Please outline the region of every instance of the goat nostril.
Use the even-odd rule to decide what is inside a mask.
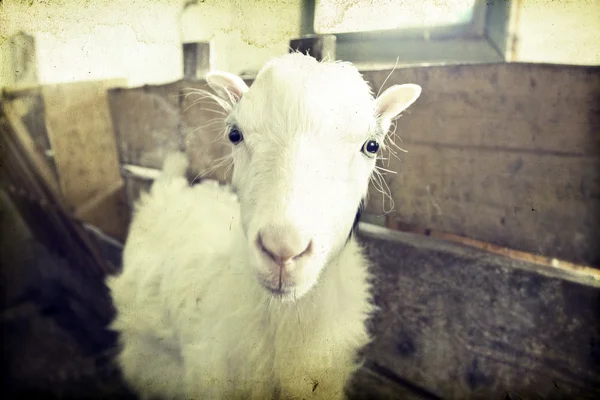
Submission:
[[[305,246],[291,245],[285,241],[280,241],[280,237],[275,239],[269,235],[265,236],[259,233],[256,240],[257,247],[266,255],[276,263],[280,265],[280,266],[291,261],[295,261],[304,256],[308,255],[312,250],[313,245],[312,240]],[[304,248],[301,252],[297,250]]]
[[[272,259],[273,261],[278,262],[278,261],[277,257],[266,248],[263,242],[261,234],[259,233],[257,238],[257,242],[258,246],[261,250],[264,253]]]
[[[312,239],[308,244],[306,248],[302,251],[302,253],[298,254],[292,258],[295,260],[296,260],[302,257],[310,254],[312,250]]]

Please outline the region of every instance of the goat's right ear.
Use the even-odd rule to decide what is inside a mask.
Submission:
[[[386,90],[376,99],[377,107],[377,114],[379,118],[382,130],[387,134],[391,125],[391,122],[398,117],[401,113],[418,99],[422,91],[420,86],[415,84],[403,84],[401,85],[394,85]]]
[[[206,76],[206,81],[213,91],[222,99],[233,103],[237,103],[248,89],[248,87],[244,81],[239,77],[233,74],[219,71],[211,72]]]

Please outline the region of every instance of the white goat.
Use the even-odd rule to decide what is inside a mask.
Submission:
[[[364,324],[372,311],[368,266],[352,233],[359,207],[365,197],[378,152],[394,118],[417,99],[422,91],[418,85],[394,85],[376,99],[356,68],[347,62],[322,62],[295,52],[267,63],[250,88],[237,76],[221,72],[208,74],[207,81],[228,110],[227,133],[233,145],[234,170],[231,182],[238,196],[218,185],[205,183],[190,187],[184,176],[188,161],[181,155],[168,156],[162,175],[138,204],[125,249],[122,274],[108,280],[118,313],[112,327],[120,333],[121,350],[118,359],[126,380],[143,397],[210,399],[343,399],[346,383],[359,364],[355,353],[370,340]]]

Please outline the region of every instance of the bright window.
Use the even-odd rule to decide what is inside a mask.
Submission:
[[[420,28],[428,28],[468,24],[472,19],[476,0],[361,0],[317,0],[315,6],[315,15],[314,28],[317,33],[324,34],[359,32]]]

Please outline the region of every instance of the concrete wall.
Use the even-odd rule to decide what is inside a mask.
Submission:
[[[56,83],[98,79],[125,78],[133,86],[149,83],[162,83],[182,78],[183,71],[181,46],[182,36],[180,31],[183,0],[54,0],[50,2],[14,0],[5,0],[0,3],[0,85],[10,84],[12,75],[7,38],[21,30],[34,35],[36,40],[38,77],[41,83]],[[197,11],[185,16],[184,23],[195,18],[194,36],[213,41],[215,51],[213,67],[237,73],[248,70],[256,70],[269,58],[286,52],[290,38],[299,36],[300,12],[300,0],[262,0],[258,1],[236,0],[206,0],[198,4]]]
[[[287,52],[290,39],[299,35],[302,0],[204,0],[182,17],[183,0],[61,0],[43,1],[5,0],[0,3],[0,86],[11,84],[14,75],[7,38],[21,30],[34,35],[37,48],[37,78],[43,84],[88,80],[125,78],[132,87],[148,83],[164,83],[182,78],[181,25],[193,28],[187,36],[197,40],[212,40],[214,52],[212,62],[213,67],[236,73],[258,70],[267,59]],[[600,63],[600,0],[514,0],[508,61],[595,65]]]

